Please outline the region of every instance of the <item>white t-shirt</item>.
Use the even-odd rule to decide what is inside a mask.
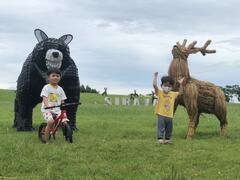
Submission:
[[[48,84],[43,87],[43,88],[40,95],[42,97],[44,96],[48,98],[48,102],[49,106],[54,106],[61,105],[61,101],[67,99],[67,98],[64,91],[60,86],[56,86],[56,87],[49,84]],[[61,113],[61,111],[59,107],[58,108],[48,109],[44,109],[44,104],[42,101],[42,105],[41,110],[43,112],[49,112],[49,111],[53,113],[57,114]]]

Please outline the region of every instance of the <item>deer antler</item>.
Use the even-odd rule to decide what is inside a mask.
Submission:
[[[181,49],[182,52],[188,54],[188,55],[190,54],[194,54],[198,52],[201,52],[204,57],[207,53],[216,53],[216,50],[210,50],[206,48],[210,45],[211,41],[211,40],[206,41],[203,47],[195,47],[195,46],[197,43],[197,41],[194,41],[191,43],[186,47],[187,40],[185,39],[184,39],[182,44],[181,45],[178,41],[176,44],[179,49]]]
[[[206,54],[207,53],[216,53],[216,50],[210,50],[206,49],[208,46],[209,44],[210,46],[211,40],[210,40],[206,41],[206,42],[203,47],[202,47],[200,52],[201,52],[204,57]]]

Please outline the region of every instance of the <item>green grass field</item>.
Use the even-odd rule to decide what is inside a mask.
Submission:
[[[225,137],[219,137],[219,124],[217,119],[213,116],[209,115],[205,115],[201,117],[199,126],[193,140],[185,140],[188,120],[186,112],[183,108],[179,107],[174,120],[173,145],[161,145],[157,143],[156,136],[156,118],[153,114],[154,108],[150,106],[131,107],[116,106],[106,107],[103,103],[103,97],[95,94],[81,94],[81,100],[82,104],[78,111],[77,122],[80,131],[74,133],[74,144],[69,144],[64,142],[61,131],[57,135],[57,139],[52,141],[49,145],[41,144],[37,136],[37,130],[30,132],[17,132],[11,127],[13,122],[13,103],[15,95],[14,91],[0,90],[0,179],[115,179],[206,179],[214,180],[217,179],[240,179],[240,105],[232,104],[228,104],[228,135]],[[34,109],[33,124],[36,129],[43,122],[39,107]]]

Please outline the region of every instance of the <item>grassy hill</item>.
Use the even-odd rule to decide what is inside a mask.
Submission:
[[[240,144],[240,130],[239,126],[240,112],[240,105],[232,104],[228,104],[228,118],[229,124],[227,137],[218,137],[219,125],[218,121],[214,116],[208,115],[201,117],[199,126],[193,141],[185,140],[188,120],[186,112],[183,108],[179,107],[174,120],[173,145],[161,145],[157,143],[156,136],[156,119],[153,113],[154,109],[152,106],[146,107],[142,106],[138,107],[128,106],[130,107],[116,106],[107,107],[103,105],[103,96],[94,94],[81,94],[81,100],[82,104],[78,111],[77,122],[80,131],[74,133],[74,144],[69,144],[63,141],[62,133],[58,132],[56,141],[52,140],[49,145],[41,144],[37,136],[37,130],[30,132],[17,132],[11,127],[13,123],[13,103],[15,95],[14,91],[0,90],[0,179],[115,179],[228,179],[240,179],[240,158],[239,154]],[[39,107],[35,107],[33,117],[33,124],[36,129],[43,121]]]

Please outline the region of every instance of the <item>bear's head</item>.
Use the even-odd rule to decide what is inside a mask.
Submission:
[[[39,71],[44,72],[51,68],[57,68],[61,70],[62,71],[67,68],[70,63],[71,59],[68,44],[72,41],[73,37],[71,34],[67,34],[62,36],[58,39],[54,38],[48,38],[48,36],[42,30],[38,29],[37,28],[34,32],[38,42],[33,50],[32,55],[32,60],[35,64],[37,67]]]

